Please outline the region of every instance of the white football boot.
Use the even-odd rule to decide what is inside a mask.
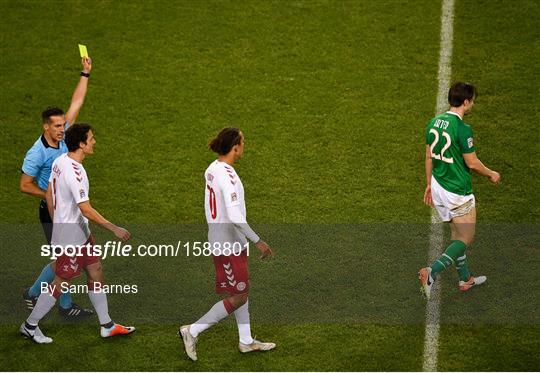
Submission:
[[[258,351],[266,351],[274,349],[276,346],[276,344],[271,342],[262,342],[255,339],[252,340],[254,341],[250,344],[239,343],[239,348],[240,352],[245,353],[253,352]]]
[[[477,286],[482,284],[487,281],[487,277],[485,276],[481,276],[475,277],[471,276],[468,281],[459,281],[459,289],[462,293],[467,291],[474,286]]]
[[[181,336],[187,356],[193,361],[197,361],[196,345],[198,338],[191,335],[190,331],[190,325],[185,325],[180,327],[178,334]]]
[[[52,343],[53,339],[44,335],[38,326],[33,330],[26,327],[26,323],[24,321],[20,327],[20,330],[21,334],[27,338],[28,338],[39,344],[45,344]]]

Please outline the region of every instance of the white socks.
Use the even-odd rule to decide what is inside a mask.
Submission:
[[[233,312],[236,319],[238,330],[240,343],[249,344],[253,343],[253,339],[251,335],[250,322],[249,312],[248,305],[249,301],[246,301],[246,303]]]
[[[108,313],[108,306],[106,294],[103,292],[94,292],[93,290],[89,290],[88,293],[89,297],[98,316],[100,324],[103,325],[111,322],[112,320]]]
[[[52,309],[56,302],[56,298],[48,292],[44,292],[39,295],[36,305],[27,319],[27,323],[31,325],[37,325],[42,318]],[[108,307],[106,294],[102,292],[89,291],[88,294],[91,301],[98,315],[99,321],[101,325],[106,324],[112,321],[108,313]]]
[[[32,311],[30,315],[27,319],[27,323],[31,325],[37,325],[42,318],[49,312],[56,303],[56,299],[53,295],[48,292],[42,292],[38,298],[37,302]]]
[[[196,338],[200,333],[207,329],[216,324],[221,320],[228,316],[228,313],[224,305],[224,301],[219,301],[204,315],[196,322],[191,325],[189,331],[192,336]]]
[[[189,332],[195,338],[202,332],[206,330],[228,316],[228,313],[223,301],[220,301],[213,306],[210,310],[195,323],[191,324]],[[246,301],[246,303],[234,311],[238,329],[240,343],[247,344],[253,343],[253,339],[251,333],[249,311],[249,301]]]

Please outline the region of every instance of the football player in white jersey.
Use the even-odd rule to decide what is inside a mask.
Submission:
[[[126,240],[131,236],[128,231],[111,223],[102,216],[89,204],[89,182],[82,163],[86,155],[93,154],[93,147],[96,142],[91,126],[87,124],[73,124],[65,133],[65,142],[69,152],[60,156],[52,163],[52,170],[46,195],[50,215],[53,219],[53,227],[51,245],[66,248],[68,246],[81,248],[77,256],[69,256],[64,253],[57,258],[55,268],[55,278],[46,291],[41,293],[31,314],[20,328],[22,335],[38,343],[51,343],[52,339],[44,335],[38,326],[39,321],[51,310],[63,290],[67,289],[71,279],[80,275],[81,269],[84,269],[87,275],[88,295],[96,311],[101,325],[100,334],[105,337],[132,333],[136,328],[123,326],[113,322],[109,315],[106,293],[102,291],[103,275],[100,257],[93,252],[93,239],[88,226],[88,219],[113,232],[119,239]]]
[[[271,350],[277,346],[273,343],[263,343],[252,338],[250,325],[248,305],[249,281],[247,240],[252,241],[261,253],[261,260],[273,255],[272,250],[250,227],[246,220],[246,210],[243,185],[233,166],[243,156],[244,146],[244,135],[238,128],[224,128],[209,144],[210,149],[218,154],[218,159],[211,163],[205,173],[205,210],[208,226],[208,241],[211,246],[216,274],[216,293],[224,295],[224,299],[213,306],[209,311],[193,324],[180,327],[179,333],[182,338],[187,356],[193,360],[197,360],[196,345],[199,334],[234,312],[239,334],[239,349],[242,353]]]

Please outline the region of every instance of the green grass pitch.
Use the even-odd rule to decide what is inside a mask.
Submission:
[[[0,1],[1,144],[0,221],[1,249],[0,370],[67,371],[197,370],[212,371],[360,370],[417,371],[422,369],[425,303],[418,293],[416,271],[428,261],[430,210],[421,203],[424,188],[423,129],[435,112],[441,2],[428,0],[340,1],[148,1],[142,2]],[[132,337],[104,340],[99,337],[97,317],[78,323],[63,322],[54,310],[40,325],[56,341],[47,347],[33,344],[18,335],[18,325],[26,318],[20,292],[32,282],[47,261],[37,254],[43,239],[37,216],[37,200],[18,191],[23,155],[40,134],[40,112],[49,104],[67,108],[79,73],[78,43],[86,44],[94,62],[88,94],[78,120],[92,123],[96,131],[96,154],[84,161],[91,184],[91,203],[108,219],[131,228],[133,244],[182,240],[204,240],[203,172],[214,156],[205,145],[222,126],[238,125],[246,135],[246,154],[236,168],[245,185],[249,220],[276,251],[276,258],[267,264],[250,257],[252,288],[250,304],[253,334],[278,344],[276,351],[243,356],[236,350],[237,330],[230,319],[200,335],[198,363],[187,361],[176,334],[179,325],[195,320],[218,299],[213,292],[213,266],[208,258],[112,258],[104,261],[106,282],[139,284],[137,295],[109,295],[110,315],[120,322],[133,323],[139,329]],[[473,125],[478,156],[490,167],[502,173],[502,184],[496,187],[476,175],[473,180],[478,203],[478,237],[469,254],[472,270],[489,276],[488,284],[467,294],[458,294],[454,271],[443,274],[438,369],[454,371],[539,371],[540,333],[538,312],[539,134],[538,128],[539,58],[538,3],[532,0],[456,1],[452,79],[476,83],[480,93],[468,122]],[[95,227],[99,242],[113,238]],[[75,295],[75,301],[89,307],[87,296]]]

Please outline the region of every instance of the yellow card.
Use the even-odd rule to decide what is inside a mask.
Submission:
[[[81,58],[88,57],[88,54],[86,46],[84,45],[78,44]]]

